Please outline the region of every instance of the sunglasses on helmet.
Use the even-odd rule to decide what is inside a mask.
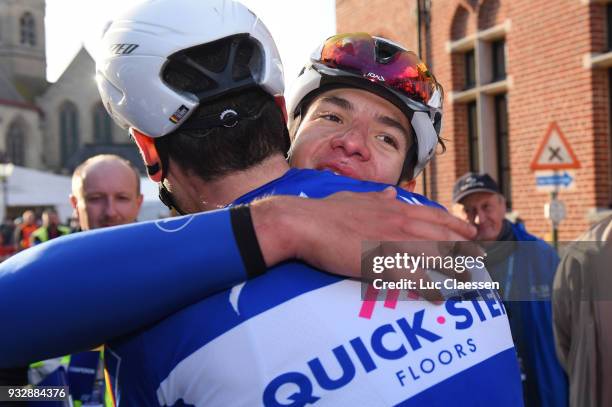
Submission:
[[[363,33],[352,33],[333,36],[326,40],[312,62],[317,65],[333,69],[338,69],[380,85],[392,91],[401,97],[417,103],[407,103],[415,110],[426,111],[432,109],[440,109],[442,105],[442,89],[426,66],[415,53],[411,52],[392,42]]]

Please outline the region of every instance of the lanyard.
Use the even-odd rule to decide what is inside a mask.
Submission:
[[[503,289],[504,301],[508,301],[509,300],[510,292],[512,286],[512,282],[514,267],[514,255],[510,255],[508,259],[506,281]]]

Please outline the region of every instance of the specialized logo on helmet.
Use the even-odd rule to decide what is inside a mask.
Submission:
[[[366,74],[366,77],[369,78],[375,79],[379,81],[384,82],[385,80],[385,78],[381,75],[371,72],[370,72]]]
[[[130,54],[139,47],[139,44],[121,43],[117,44],[112,44],[110,48],[111,53],[115,54],[116,55],[128,55]]]
[[[189,110],[190,109],[183,105],[181,105],[181,107],[175,111],[173,115],[169,118],[170,121],[175,124],[182,120],[189,111]]]

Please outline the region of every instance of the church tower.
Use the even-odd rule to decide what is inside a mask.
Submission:
[[[0,0],[0,67],[5,75],[11,80],[20,94],[27,100],[31,101],[46,88],[45,28],[44,24],[45,10],[45,0]]]

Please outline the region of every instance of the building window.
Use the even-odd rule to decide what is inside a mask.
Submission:
[[[454,116],[456,131],[460,134],[466,134],[465,158],[459,162],[468,163],[458,170],[463,170],[467,168],[471,171],[489,174],[503,186],[505,193],[509,193],[510,183],[510,163],[508,147],[508,113],[506,107],[506,95],[509,91],[507,71],[508,67],[506,41],[511,25],[509,20],[502,21],[502,17],[499,13],[501,9],[501,0],[489,0],[471,1],[467,4],[473,5],[471,17],[475,15],[478,23],[476,31],[467,36],[469,29],[455,31],[464,33],[463,37],[452,37],[452,41],[447,44],[452,56],[451,72],[454,81],[451,99],[461,113]],[[450,29],[455,30],[457,25],[454,20]],[[468,24],[468,19],[461,19],[462,24]]]
[[[110,144],[112,141],[112,126],[111,119],[103,105],[100,102],[94,109],[93,117],[94,129],[94,142],[101,144]]]
[[[492,69],[492,78],[494,82],[497,81],[503,80],[506,78],[505,55],[505,40],[501,39],[502,40],[495,41],[491,43]]]
[[[471,172],[480,172],[480,162],[478,126],[477,122],[478,118],[477,113],[477,105],[476,100],[467,104],[467,125],[468,135],[469,157],[469,167]]]
[[[25,45],[35,46],[36,44],[35,20],[32,14],[28,12],[25,12],[20,19],[20,34],[21,44],[27,44]]]
[[[495,131],[497,151],[498,179],[501,192],[505,196],[508,209],[512,208],[511,182],[510,165],[509,136],[508,128],[507,105],[507,99],[506,94],[495,95],[494,103],[495,107],[495,116],[496,122],[495,127]]]
[[[65,102],[60,109],[60,129],[62,165],[75,153],[78,148],[78,144],[79,140],[78,135],[78,112],[76,106],[71,102]]]
[[[470,89],[476,86],[476,77],[475,54],[475,50],[469,50],[464,55],[464,61],[465,83],[465,89]]]
[[[25,131],[23,126],[18,120],[10,124],[7,136],[6,146],[6,150],[8,161],[16,165],[23,166],[25,165]]]

